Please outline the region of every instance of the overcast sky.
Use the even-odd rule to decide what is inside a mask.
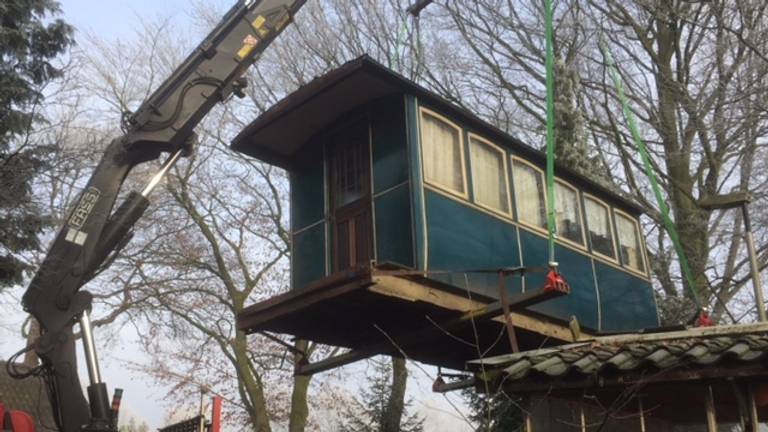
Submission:
[[[95,33],[107,38],[111,37],[128,38],[133,35],[133,29],[141,17],[171,16],[175,19],[183,20],[187,18],[191,1],[173,0],[106,0],[98,1],[90,0],[59,0],[64,14],[64,18],[80,32]],[[223,0],[213,0],[213,4],[221,4]]]
[[[192,21],[189,15],[193,7],[188,0],[60,0],[64,19],[76,28],[76,38],[89,34],[97,35],[101,38],[131,40],[135,35],[134,29],[142,18],[172,17],[175,22],[182,24]],[[102,347],[99,353],[103,376],[111,391],[118,386],[124,389],[122,419],[133,416],[142,421],[146,421],[154,429],[163,425],[169,408],[163,401],[166,390],[139,374],[126,368],[127,362],[145,362],[136,343],[136,335],[130,325],[121,329],[119,342],[110,347]],[[412,373],[416,379],[409,380],[409,393],[414,401],[414,408],[427,417],[427,431],[460,431],[471,430],[459,417],[453,406],[462,404],[458,395],[438,395],[431,392],[431,377],[426,377],[425,372],[433,377],[436,369],[429,367],[418,369],[411,367]],[[24,341],[18,336],[18,327],[24,318],[19,303],[19,298],[5,298],[5,309],[19,312],[0,315],[0,355],[6,358],[22,346]],[[234,0],[215,0],[208,2],[221,11],[233,4]],[[79,361],[81,379],[87,379],[87,374],[81,357]],[[350,375],[359,375],[360,369],[353,367],[349,369]],[[358,382],[351,382],[349,387],[356,390]],[[82,355],[78,346],[78,354]]]

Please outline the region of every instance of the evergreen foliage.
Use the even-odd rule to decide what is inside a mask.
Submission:
[[[555,139],[554,150],[556,159],[561,165],[566,166],[616,192],[621,193],[610,180],[611,176],[598,156],[590,156],[585,119],[579,101],[581,90],[581,79],[576,68],[560,58],[556,58],[553,66],[554,72],[554,127]]]
[[[118,432],[148,432],[150,431],[149,427],[146,422],[138,423],[135,418],[131,417],[128,423],[120,426],[119,425]]]
[[[0,287],[20,282],[27,266],[17,255],[22,252],[39,248],[38,235],[45,225],[47,219],[34,204],[32,198],[32,180],[44,168],[50,155],[55,149],[51,146],[34,145],[28,141],[29,134],[37,123],[44,121],[39,112],[39,105],[43,96],[41,92],[45,85],[63,73],[50,62],[72,44],[72,28],[62,20],[50,18],[60,12],[59,4],[52,0],[0,0],[0,185]]]
[[[402,375],[399,380],[396,373],[392,371],[398,368],[396,362],[401,361],[404,369],[404,359],[391,359],[386,357],[371,360],[372,369],[367,375],[368,386],[360,390],[359,396],[354,407],[347,407],[347,422],[339,428],[343,432],[423,432],[424,419],[414,413],[408,413],[408,409],[412,404],[412,400],[392,401],[393,397],[402,399],[405,388],[405,382]],[[402,404],[400,422],[392,421],[392,408],[393,402]]]
[[[555,155],[560,161],[580,170],[589,171],[591,163],[588,159],[588,150],[584,126],[584,118],[578,104],[578,94],[580,90],[580,79],[577,71],[567,66],[564,61],[557,59],[554,63],[554,100],[555,122],[554,126],[555,134]]]
[[[514,432],[523,430],[523,415],[520,405],[520,400],[514,398],[501,392],[491,395],[480,394],[473,388],[463,390],[463,395],[470,409],[470,413],[468,417],[477,426],[475,430],[478,432]]]

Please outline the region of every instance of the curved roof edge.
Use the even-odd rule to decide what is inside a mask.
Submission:
[[[413,95],[445,114],[481,132],[486,138],[498,140],[514,150],[541,163],[546,159],[545,153],[492,125],[468,110],[389,69],[367,55],[363,55],[311,81],[293,92],[271,107],[245,127],[233,140],[230,146],[234,150],[286,169],[291,170],[293,156],[314,134],[340,116],[356,107],[383,96],[400,93]],[[643,213],[643,208],[622,193],[557,162],[554,168],[560,177],[583,184],[619,202],[627,209],[637,214]]]

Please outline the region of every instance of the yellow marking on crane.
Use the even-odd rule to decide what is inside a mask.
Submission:
[[[266,36],[269,32],[268,28],[264,27],[265,21],[266,23],[266,19],[263,15],[259,15],[250,23],[253,27],[262,38]]]
[[[266,20],[262,15],[258,15],[251,23],[253,27],[257,30],[261,28],[266,21]]]
[[[237,55],[241,60],[247,57],[259,43],[258,39],[252,35],[249,35],[244,38],[243,42],[243,46],[238,50]]]

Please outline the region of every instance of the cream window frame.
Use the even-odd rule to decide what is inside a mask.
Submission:
[[[535,170],[541,177],[542,183],[542,187],[545,187],[545,180],[544,171],[530,162],[515,155],[510,155],[512,171],[512,183],[515,188],[514,201],[516,220],[519,224],[545,234],[549,234],[546,225],[546,216],[549,208],[547,203],[546,190],[542,189],[542,198],[544,203],[545,215],[545,226],[541,227],[533,224],[520,218],[519,208],[520,206],[518,203],[519,194],[515,186],[515,161],[519,162]]]
[[[421,159],[421,173],[424,184],[431,186],[445,192],[468,200],[467,174],[466,163],[466,157],[464,153],[464,145],[463,130],[456,124],[450,120],[434,111],[424,107],[419,107],[419,148]],[[457,191],[448,186],[441,184],[437,182],[428,180],[426,174],[426,162],[424,158],[424,153],[423,118],[424,114],[431,116],[443,122],[452,128],[457,131],[459,139],[459,156],[461,160],[462,191]]]
[[[622,267],[630,271],[644,276],[648,276],[648,261],[646,255],[646,246],[640,230],[639,222],[636,218],[621,210],[616,208],[613,209],[616,218],[617,217],[622,216],[631,221],[634,227],[635,234],[639,242],[638,246],[640,249],[638,252],[640,259],[643,264],[644,270],[628,265],[627,263],[621,262]],[[617,258],[620,258],[620,251],[619,249],[621,246],[619,234],[619,224],[616,222],[616,246]]]
[[[504,149],[490,141],[476,134],[470,132],[468,135],[469,152],[472,181],[473,193],[474,198],[473,202],[480,207],[512,219],[512,202],[509,181],[509,175],[507,159],[507,154]],[[474,180],[474,175],[475,165],[472,159],[472,150],[473,140],[489,147],[493,150],[499,153],[502,164],[503,176],[505,191],[505,196],[507,207],[507,212],[482,203],[477,200],[476,182]]]
[[[609,204],[593,195],[587,193],[583,193],[583,197],[585,201],[588,199],[603,207],[606,211],[606,217],[608,220],[608,226],[611,237],[612,248],[614,252],[614,257],[611,257],[596,251],[592,248],[591,239],[590,240],[590,250],[593,255],[608,261],[614,264],[619,264],[619,253],[617,245],[618,240],[616,237],[619,232],[615,229],[612,214],[612,208]],[[586,214],[586,209],[585,207],[586,222],[589,226],[589,218]],[[588,231],[588,226],[586,231]]]
[[[575,194],[578,220],[581,234],[581,244],[561,236],[556,231],[556,240],[567,243],[584,250],[587,249],[586,245],[584,221],[582,215],[582,209],[580,197],[580,192],[577,188],[563,180],[555,177],[555,183],[572,190]],[[549,210],[549,203],[547,203],[547,210]],[[545,191],[545,203],[547,197]],[[557,221],[556,222],[556,226],[558,226]]]

